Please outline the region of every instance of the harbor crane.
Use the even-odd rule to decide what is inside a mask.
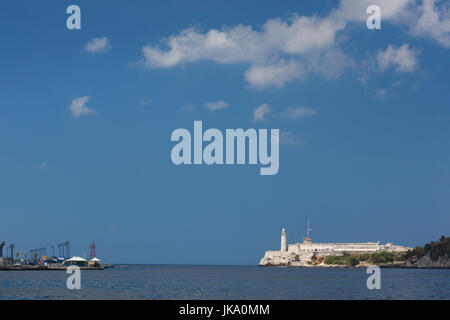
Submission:
[[[70,257],[70,242],[68,241],[60,243],[56,246],[58,247],[59,257],[65,257],[63,258]]]
[[[6,244],[5,240],[4,242],[3,240],[0,245],[0,258],[3,257],[3,248]]]
[[[11,258],[12,260],[14,257],[14,250],[15,246],[16,245],[12,244],[8,247],[7,246],[7,251],[6,256]]]
[[[64,245],[66,249],[67,258],[68,256],[70,259],[70,243],[71,242],[68,241],[64,242]]]
[[[90,246],[90,259],[92,259],[96,257],[96,246],[93,240],[92,243]]]
[[[34,260],[35,261],[40,260],[41,257],[47,255],[47,248],[37,248],[39,249],[34,249],[30,250],[30,255]]]

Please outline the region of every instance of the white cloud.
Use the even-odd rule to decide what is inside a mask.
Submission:
[[[293,120],[300,118],[302,118],[312,116],[317,114],[317,111],[313,109],[305,107],[299,107],[295,108],[289,107],[286,111],[281,114],[281,117],[286,118]]]
[[[81,116],[91,114],[95,112],[94,110],[87,107],[86,104],[89,101],[90,97],[88,96],[85,96],[74,99],[69,107],[69,109],[72,114],[75,118],[77,118]]]
[[[404,44],[396,49],[393,45],[389,45],[384,51],[379,51],[376,57],[379,69],[382,72],[392,67],[394,67],[397,72],[413,72],[416,68],[418,64],[417,56],[418,52],[414,49],[410,49],[408,44]]]
[[[147,66],[151,68],[166,68],[173,67],[181,63],[192,62],[200,60],[210,60],[220,63],[222,63],[265,61],[267,56],[266,48],[256,39],[258,34],[251,27],[240,25],[234,28],[221,31],[213,29],[203,34],[192,28],[185,29],[177,35],[173,35],[162,41],[167,46],[167,50],[162,49],[148,45],[143,47],[144,61]]]
[[[341,0],[339,6],[324,17],[314,16],[301,16],[295,13],[286,21],[280,18],[268,19],[258,32],[251,27],[240,24],[234,27],[224,27],[220,30],[212,29],[203,33],[194,28],[187,28],[178,34],[174,34],[162,40],[163,47],[149,45],[143,46],[144,62],[149,68],[166,68],[173,67],[179,64],[193,62],[201,60],[210,60],[220,63],[249,62],[253,64],[267,62],[272,58],[284,54],[298,55],[313,51],[318,51],[330,48],[335,45],[337,32],[344,30],[349,22],[358,22],[367,20],[366,8],[373,3],[373,0]],[[407,8],[408,4],[412,3],[416,0],[378,0],[377,3],[381,8],[383,19],[390,19],[394,18]]]
[[[147,97],[143,99],[142,99],[140,103],[141,106],[149,105],[152,104],[152,99]]]
[[[442,3],[441,1],[431,0],[423,0],[422,4],[419,8],[419,13],[411,25],[411,31],[414,35],[421,36],[428,36],[439,43],[446,48],[450,48],[450,11],[448,2]]]
[[[294,15],[287,23],[279,18],[268,20],[264,26],[261,36],[263,41],[267,43],[267,50],[279,50],[284,53],[295,54],[302,54],[312,50],[323,49],[331,47],[335,42],[336,32],[345,28],[345,23],[331,19],[314,16],[310,17]]]
[[[270,106],[267,104],[263,104],[254,109],[252,122],[261,122],[266,120],[266,115],[268,115],[271,111]]]
[[[99,53],[108,51],[112,47],[109,42],[109,39],[106,37],[103,37],[99,38],[94,38],[87,43],[86,43],[85,47],[85,51],[87,52],[94,53]]]
[[[281,60],[275,64],[269,65],[255,65],[245,72],[245,78],[250,85],[257,89],[271,88],[269,87],[278,88],[283,87],[285,84],[304,77],[306,72],[304,66],[300,63],[293,60],[287,61]]]
[[[361,22],[366,21],[367,17],[366,11],[367,7],[374,4],[379,6],[381,10],[381,15],[382,23],[386,20],[396,19],[407,9],[409,5],[414,4],[417,0],[376,0],[378,1],[370,0],[341,0],[339,7],[330,13],[330,18],[338,21],[342,21],[346,23],[351,22]]]
[[[143,46],[144,61],[145,65],[151,68],[170,68],[182,63],[204,60],[210,60],[220,63],[234,63],[238,62],[261,63],[267,62],[274,52],[293,54],[300,54],[311,50],[329,47],[334,44],[335,33],[343,28],[343,24],[316,17],[307,17],[295,15],[287,22],[278,19],[271,19],[266,22],[260,31],[256,31],[250,26],[239,25],[232,28],[226,28],[222,30],[212,29],[204,34],[193,28],[186,29],[179,33],[162,40],[167,49],[163,49],[149,45]]]
[[[305,142],[304,138],[295,136],[290,132],[286,131],[282,131],[280,134],[280,143],[284,145],[291,146],[302,146],[306,143]]]
[[[214,111],[228,108],[229,104],[222,100],[220,100],[216,102],[207,102],[204,104],[205,108],[206,108],[210,111]]]
[[[326,79],[336,79],[340,77],[346,69],[353,67],[356,65],[353,59],[339,49],[335,48],[311,55],[307,59],[308,72],[315,72],[320,74]]]
[[[341,0],[337,7],[324,16],[302,16],[296,13],[287,19],[276,18],[267,20],[259,29],[241,24],[231,27],[223,27],[202,32],[195,28],[189,28],[163,39],[160,45],[144,45],[142,64],[149,68],[169,68],[188,63],[207,60],[222,64],[245,63],[249,65],[244,78],[253,89],[280,88],[291,82],[304,79],[312,73],[317,73],[328,79],[336,79],[349,68],[356,64],[339,46],[342,33],[350,23],[358,23],[364,28],[367,17],[366,9],[370,5],[374,4],[373,0]],[[412,35],[429,37],[450,48],[450,26],[449,11],[447,7],[437,5],[438,0],[424,0],[422,5],[416,0],[377,0],[376,4],[381,8],[382,24],[387,22],[409,27]],[[380,57],[380,68],[386,68],[393,65],[399,72],[409,72],[414,70],[417,63],[416,52],[402,46],[394,52],[387,52],[388,56]]]
[[[309,17],[294,15],[287,21],[278,18],[268,20],[258,32],[250,26],[239,25],[231,28],[213,29],[203,33],[193,28],[186,29],[163,40],[163,47],[149,45],[143,46],[144,65],[149,68],[170,68],[182,64],[204,60],[208,60],[223,64],[246,62],[250,64],[250,69],[245,72],[245,78],[251,86],[257,89],[261,89],[270,87],[279,88],[292,81],[303,78],[306,72],[306,67],[300,57],[314,55],[318,59],[323,57],[317,53],[334,47],[336,33],[344,28],[345,24],[328,19],[315,16]],[[311,71],[320,71],[315,68],[310,68]],[[320,65],[320,61],[315,61],[315,65]],[[286,55],[286,59],[281,57]]]

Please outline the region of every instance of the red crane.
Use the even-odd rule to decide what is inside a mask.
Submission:
[[[93,240],[92,243],[90,246],[90,259],[92,259],[96,257],[96,246]]]

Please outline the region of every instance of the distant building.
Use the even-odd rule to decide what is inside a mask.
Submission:
[[[75,265],[80,267],[84,267],[88,266],[88,260],[85,259],[78,256],[75,256],[71,258],[64,261],[64,265]]]
[[[302,243],[289,244],[286,249],[287,238],[285,228],[282,229],[281,238],[281,251],[266,251],[264,256],[259,263],[259,265],[295,265],[300,266],[306,264],[314,255],[317,257],[324,257],[332,255],[341,255],[345,252],[352,254],[356,254],[380,252],[406,252],[412,248],[396,245],[389,243],[383,245],[378,242],[344,243],[313,243],[310,234],[309,222],[308,224],[307,236]]]
[[[12,258],[4,257],[0,257],[0,266],[7,265],[9,265],[13,263],[13,259]]]
[[[96,257],[95,257],[91,259],[90,259],[88,263],[89,266],[98,267],[100,267],[101,261],[101,260]]]

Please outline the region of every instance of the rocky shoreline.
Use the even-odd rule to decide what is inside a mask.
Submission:
[[[442,256],[436,260],[432,260],[430,254],[427,254],[419,259],[415,260],[409,260],[402,263],[391,265],[387,264],[379,267],[392,268],[406,268],[427,269],[450,269],[450,259],[448,255]]]
[[[381,268],[387,268],[410,269],[450,269],[450,259],[448,255],[440,257],[436,260],[432,261],[430,254],[426,254],[426,255],[416,260],[411,260],[399,262],[376,264]],[[283,267],[296,268],[300,267],[309,268],[365,268],[374,264],[362,263],[355,266],[345,265],[330,265],[322,263],[320,264],[305,264],[272,264],[258,265],[264,267]]]

